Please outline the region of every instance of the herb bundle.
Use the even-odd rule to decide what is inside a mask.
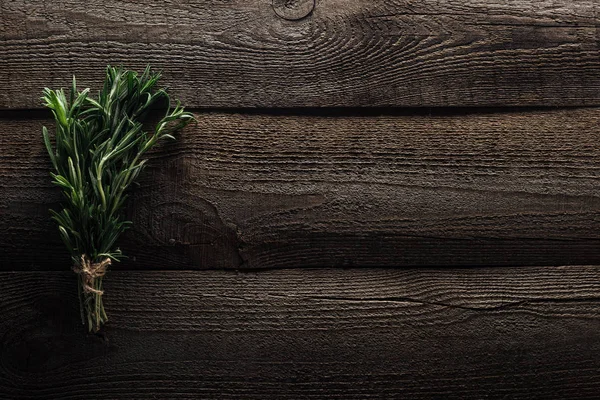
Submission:
[[[140,76],[135,72],[109,66],[106,70],[106,79],[97,99],[89,98],[89,89],[77,91],[75,76],[68,97],[63,90],[44,89],[42,98],[46,106],[51,109],[56,121],[56,131],[54,143],[50,140],[47,128],[43,126],[43,138],[54,169],[51,175],[53,182],[62,189],[64,200],[62,211],[51,210],[52,218],[57,222],[60,234],[72,258],[74,272],[78,273],[78,289],[82,322],[87,324],[90,331],[97,331],[108,320],[102,301],[102,280],[108,266],[124,257],[122,253],[115,245],[118,238],[132,223],[125,220],[123,209],[129,188],[146,165],[145,155],[160,139],[173,138],[172,134],[194,120],[193,114],[185,111],[178,100],[172,109],[170,97],[164,89],[155,89],[161,74],[152,72],[148,66]],[[146,130],[145,122],[150,110],[159,112],[162,107],[165,114],[151,131]]]

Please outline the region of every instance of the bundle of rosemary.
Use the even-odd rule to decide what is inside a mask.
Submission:
[[[52,218],[57,222],[61,237],[69,251],[73,262],[73,269],[78,275],[78,287],[82,324],[87,322],[89,331],[98,331],[107,320],[102,299],[102,280],[107,268],[111,263],[125,257],[115,245],[118,238],[132,223],[125,220],[123,211],[128,189],[138,176],[148,161],[143,157],[160,139],[173,138],[172,134],[194,120],[193,114],[185,111],[179,102],[172,109],[169,94],[163,89],[155,89],[161,74],[152,72],[148,66],[140,76],[135,72],[109,66],[106,70],[106,76],[103,87],[97,99],[89,97],[89,88],[78,93],[74,76],[68,100],[64,90],[44,89],[42,98],[46,106],[51,109],[56,121],[56,131],[54,143],[50,140],[47,128],[43,126],[43,136],[54,170],[51,174],[54,183],[62,189],[64,200],[62,211],[51,210]],[[146,131],[144,124],[150,110],[160,112],[161,107],[165,113],[152,130]]]

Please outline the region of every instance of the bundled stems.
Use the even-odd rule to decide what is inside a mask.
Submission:
[[[78,278],[78,292],[80,312],[82,324],[87,325],[89,331],[98,331],[102,325],[109,321],[104,308],[103,300],[102,283],[102,278],[94,278],[93,283],[95,289],[102,293],[89,292],[83,291],[84,284],[83,279],[80,275]]]
[[[102,299],[103,292],[102,287],[102,279],[106,272],[106,268],[112,263],[110,257],[97,262],[92,262],[86,254],[81,256],[79,264],[73,265],[73,271],[79,275],[78,282],[78,289],[80,305],[80,309],[85,311],[82,315],[82,324],[87,323],[84,314],[87,316],[87,321],[89,330],[97,331],[108,319],[105,312]]]
[[[61,237],[71,255],[73,271],[78,274],[78,290],[82,321],[90,331],[97,331],[108,320],[103,303],[103,278],[109,265],[125,257],[116,246],[117,239],[132,223],[124,219],[123,210],[129,188],[146,165],[146,153],[162,139],[174,139],[173,134],[195,119],[177,101],[173,108],[169,96],[164,89],[155,89],[161,74],[152,72],[148,66],[140,76],[135,72],[109,66],[106,70],[106,77],[101,91],[96,99],[89,97],[89,88],[78,92],[74,76],[68,97],[63,89],[56,90],[44,89],[42,98],[45,104],[53,113],[56,123],[56,132],[52,141],[46,127],[42,129],[43,137],[53,168],[51,175],[54,184],[60,187],[64,196],[63,208],[59,211],[51,210],[52,217],[57,223]],[[164,117],[157,122],[153,130],[146,131],[146,117],[149,110],[164,111]]]

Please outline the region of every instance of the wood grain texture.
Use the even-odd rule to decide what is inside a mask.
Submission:
[[[600,266],[571,266],[535,268],[295,270],[240,273],[217,271],[138,271],[112,272],[105,278],[106,304],[110,318],[104,338],[86,334],[79,323],[74,276],[69,272],[0,272],[0,398],[12,399],[215,398],[302,398],[525,399],[596,399],[600,389]]]
[[[312,1],[281,2],[268,0],[220,0],[159,3],[90,0],[85,2],[66,0],[58,7],[41,0],[20,0],[0,2],[0,108],[39,108],[41,88],[69,86],[71,74],[76,74],[84,85],[98,86],[105,66],[119,64],[140,70],[148,63],[165,71],[165,82],[188,106],[221,107],[373,106],[600,105],[600,67],[598,5],[596,0],[493,0],[432,0],[416,1],[394,0],[319,0],[311,12]]]
[[[414,115],[283,115],[208,113],[198,114],[199,123],[153,154],[150,166],[130,200],[128,213],[135,226],[120,242],[126,254],[134,257],[123,265],[128,268],[262,268],[340,266],[463,265],[551,265],[600,262],[600,147],[598,143],[599,109],[496,112],[463,112]],[[48,158],[42,145],[40,126],[51,121],[31,118],[29,113],[0,121],[0,144],[0,269],[66,269],[69,263],[47,210],[60,200],[59,190],[50,184]]]

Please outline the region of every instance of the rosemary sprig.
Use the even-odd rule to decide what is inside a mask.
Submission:
[[[102,279],[108,265],[113,261],[118,261],[125,256],[115,245],[118,238],[132,223],[124,219],[123,208],[128,195],[128,189],[146,165],[145,154],[162,139],[174,139],[173,133],[195,119],[192,114],[185,111],[178,100],[171,108],[170,95],[163,89],[155,89],[161,73],[154,73],[148,66],[140,76],[135,72],[109,66],[106,70],[106,78],[97,99],[89,96],[89,89],[78,92],[74,76],[70,93],[66,94],[63,89],[55,90],[44,88],[42,99],[45,105],[52,110],[56,123],[54,142],[50,139],[47,128],[43,126],[43,137],[53,168],[51,175],[54,183],[61,188],[64,196],[63,208],[59,211],[51,210],[52,217],[57,223],[60,234],[72,258],[74,271],[79,275],[79,297],[83,324],[87,322],[89,331],[97,331],[107,320],[102,300]],[[165,115],[149,133],[144,124],[150,110],[160,112],[161,108]]]

